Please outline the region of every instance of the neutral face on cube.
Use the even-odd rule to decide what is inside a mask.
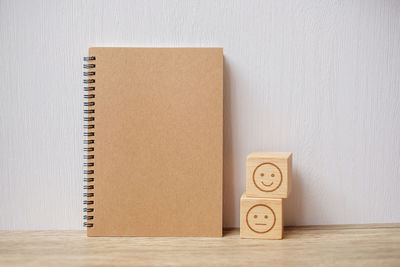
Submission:
[[[266,192],[270,192],[274,191],[279,188],[282,182],[282,173],[278,166],[272,163],[262,163],[256,167],[253,173],[253,181],[255,186],[260,190]]]
[[[253,232],[260,233],[265,233],[271,230],[274,226],[276,221],[276,217],[275,214],[271,208],[266,205],[262,204],[257,204],[250,208],[246,216],[246,221],[248,226]]]

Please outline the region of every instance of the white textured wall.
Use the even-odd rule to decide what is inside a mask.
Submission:
[[[225,226],[238,226],[239,198],[245,187],[245,156],[255,150],[290,151],[294,153],[294,186],[292,195],[285,203],[286,223],[292,225],[400,222],[400,1],[100,1],[2,1],[0,8],[0,229],[80,229],[82,222],[82,108],[82,59],[89,46],[224,46],[226,95],[225,104]]]

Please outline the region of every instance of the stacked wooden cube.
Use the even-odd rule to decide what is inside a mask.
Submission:
[[[283,233],[283,199],[288,197],[291,191],[292,152],[253,152],[247,157],[246,180],[246,192],[241,196],[240,203],[240,237],[245,238],[276,239],[282,239]]]

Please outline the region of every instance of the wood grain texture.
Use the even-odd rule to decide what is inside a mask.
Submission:
[[[42,266],[46,265],[59,266],[63,265],[74,266],[92,265],[101,266],[126,266],[236,266],[345,266],[398,266],[400,262],[400,224],[392,225],[300,227],[290,227],[285,229],[285,236],[283,240],[269,240],[239,239],[239,229],[227,230],[223,238],[148,238],[143,237],[133,238],[126,237],[116,238],[88,238],[84,231],[22,231],[16,232],[0,231],[0,265],[4,266],[23,265]]]
[[[252,151],[293,151],[293,191],[285,203],[285,220],[288,225],[400,222],[400,165],[398,161],[400,154],[400,89],[400,1],[296,1],[160,1],[80,1],[76,0],[46,1],[2,0],[0,7],[0,229],[82,229],[82,149],[83,100],[82,85],[82,60],[90,46],[169,46],[224,47],[225,64],[224,157],[224,226],[239,226],[239,197],[245,190],[246,156]]]

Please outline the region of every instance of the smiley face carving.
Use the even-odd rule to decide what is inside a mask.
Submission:
[[[262,163],[256,167],[253,173],[253,181],[255,186],[260,190],[264,192],[270,192],[274,191],[279,188],[282,182],[282,173],[278,166],[272,163],[268,162],[266,163]]]
[[[246,215],[246,222],[249,229],[256,233],[257,233],[261,234],[266,233],[271,230],[274,226],[276,221],[276,217],[274,211],[268,206],[264,204],[256,204],[250,208]]]

